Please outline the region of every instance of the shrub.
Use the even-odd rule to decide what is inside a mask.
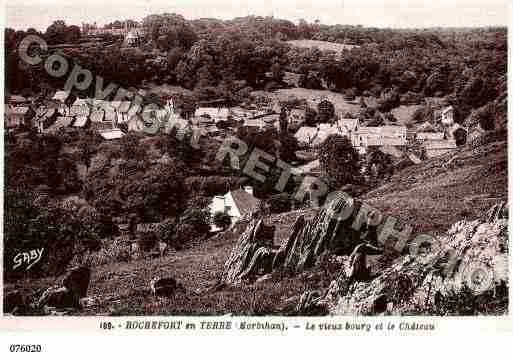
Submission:
[[[213,219],[213,223],[217,226],[225,230],[231,225],[231,217],[226,213],[219,211],[214,214]]]
[[[268,201],[269,205],[269,209],[271,213],[280,213],[290,211],[292,208],[293,204],[297,204],[294,199],[289,194],[285,193],[281,193],[270,197]]]
[[[159,240],[160,240],[169,244],[172,242],[175,234],[176,226],[176,219],[174,218],[166,218],[165,220],[160,223],[158,228],[157,233]]]

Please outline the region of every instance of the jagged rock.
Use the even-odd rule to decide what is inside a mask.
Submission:
[[[239,239],[226,263],[223,277],[225,283],[232,284],[277,270],[293,272],[301,272],[306,269],[313,267],[318,259],[324,254],[337,255],[349,255],[354,247],[363,242],[361,228],[356,229],[352,227],[362,203],[339,193],[310,221],[306,221],[304,216],[300,215],[293,224],[290,236],[285,240],[277,251],[272,249],[274,228],[266,226],[262,220],[251,222]],[[352,214],[345,219],[338,218],[338,213],[343,213],[345,208],[349,208],[353,207]],[[366,218],[358,218],[361,223],[366,223]]]
[[[40,298],[36,303],[37,308],[53,307],[54,308],[80,308],[79,299],[76,292],[65,287],[53,286],[44,291]]]
[[[62,283],[64,287],[75,293],[78,298],[86,297],[91,275],[91,272],[89,268],[84,266],[78,266],[71,269],[65,276]]]
[[[177,282],[174,278],[169,277],[165,278],[161,278],[157,276],[152,279],[150,283],[150,290],[154,296],[165,296],[167,297],[172,295],[179,291],[184,292],[186,291],[182,284]]]
[[[304,217],[300,216],[296,221],[293,226],[291,235],[284,242],[278,251],[273,265],[273,269],[279,268],[295,272],[300,272],[314,265],[318,257],[325,253],[340,255],[349,255],[356,245],[362,243],[362,231],[352,227],[361,206],[360,202],[339,194],[333,197],[327,206],[323,207],[315,217],[310,221],[305,221]],[[338,219],[338,213],[344,212],[344,208],[348,208],[349,206],[353,206],[352,214],[347,219]]]
[[[250,222],[244,233],[242,233],[229,258],[225,264],[225,269],[223,275],[223,282],[229,284],[235,284],[258,274],[266,274],[271,272],[275,253],[272,249],[274,232],[274,227],[265,225],[262,219]]]
[[[500,289],[507,285],[508,275],[507,232],[506,205],[502,203],[493,207],[483,220],[461,221],[454,224],[445,235],[437,238],[440,247],[425,255],[407,255],[383,271],[380,275],[369,282],[356,282],[349,288],[340,288],[338,283],[333,283],[329,290],[330,298],[325,298],[330,304],[330,314],[340,315],[377,314],[383,312],[391,312],[396,314],[433,313],[465,314],[460,311],[468,311],[462,303],[466,301],[472,306],[474,301],[481,295],[490,295],[494,298],[497,293],[507,293]]]

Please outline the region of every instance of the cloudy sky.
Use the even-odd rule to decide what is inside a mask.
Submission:
[[[116,20],[130,18],[138,21],[148,14],[167,12],[180,14],[189,19],[208,17],[227,19],[251,14],[263,16],[273,16],[290,20],[295,22],[302,18],[312,22],[317,19],[326,24],[347,24],[382,27],[474,26],[506,25],[508,18],[507,0],[330,0],[109,0],[84,0],[80,1],[48,0],[6,0],[6,8],[3,22],[5,26],[21,29],[32,27],[44,31],[54,20],[63,19],[66,23],[80,25],[81,22],[96,22],[100,25]]]

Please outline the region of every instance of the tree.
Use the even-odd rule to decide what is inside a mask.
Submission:
[[[72,26],[67,27],[66,31],[66,35],[65,37],[66,43],[73,43],[77,42],[80,38],[81,34],[81,31],[79,27],[75,25],[70,25]]]
[[[66,42],[67,31],[67,27],[65,21],[61,20],[57,20],[52,23],[47,29],[45,33],[45,37],[46,41],[50,44],[60,44]]]
[[[276,82],[278,83],[282,83],[284,75],[284,72],[280,63],[279,63],[276,58],[270,69],[271,71],[271,79]]]
[[[225,231],[231,224],[231,217],[226,213],[219,211],[215,213],[213,217],[213,221],[216,226],[221,228]]]
[[[334,135],[329,135],[321,145],[319,151],[319,159],[321,167],[331,189],[337,189],[347,184],[354,184],[358,183],[360,175],[360,167],[359,156],[356,150],[352,145],[350,140],[347,137],[336,134]]]
[[[330,122],[334,117],[335,115],[335,109],[333,103],[328,100],[323,100],[321,101],[320,101],[317,107],[319,122],[324,123]]]

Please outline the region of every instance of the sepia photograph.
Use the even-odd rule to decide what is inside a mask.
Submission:
[[[259,322],[236,322],[237,329],[288,331],[287,318],[409,317],[398,326],[403,331],[431,331],[435,324],[410,318],[509,316],[508,165],[508,77],[508,11],[507,2],[343,1],[160,1],[98,1],[8,0],[3,9],[3,83],[2,288],[3,318],[64,316],[83,317],[261,317]],[[123,321],[123,329],[183,329],[184,322]],[[371,325],[357,320],[328,323],[323,329],[370,331]],[[201,329],[230,329],[230,322],[202,322]],[[112,321],[98,321],[100,329],[111,329]]]

